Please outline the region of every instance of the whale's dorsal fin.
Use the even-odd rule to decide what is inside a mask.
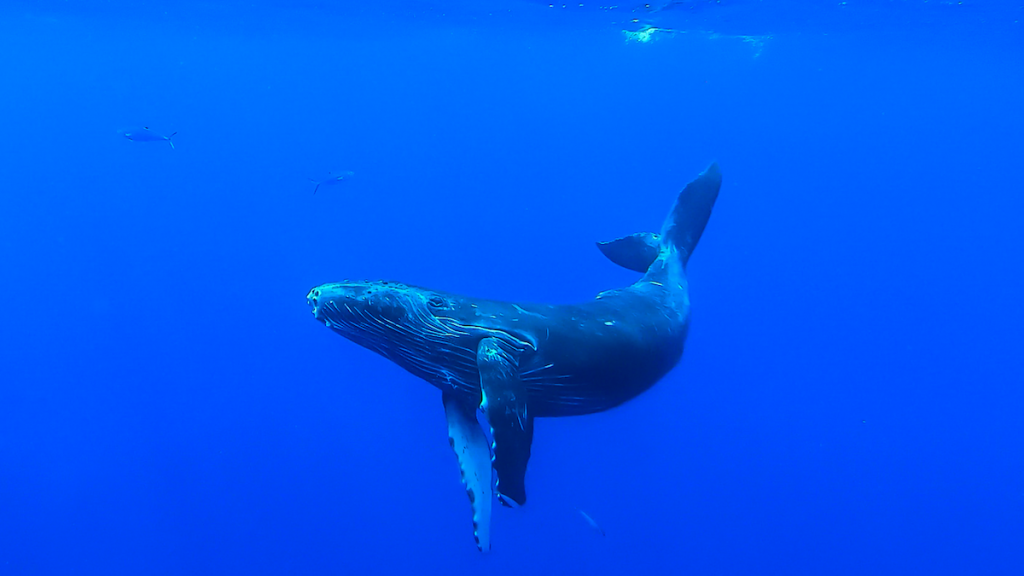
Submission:
[[[448,425],[449,441],[458,458],[462,477],[473,511],[474,536],[478,549],[484,553],[490,550],[490,520],[493,496],[491,455],[486,437],[476,417],[477,407],[451,392],[445,391],[442,396]]]
[[[607,242],[598,242],[597,246],[605,256],[614,263],[630,270],[645,273],[658,256],[660,252],[660,236],[653,233],[637,233]]]
[[[493,440],[493,467],[497,474],[497,490],[500,501],[507,506],[525,504],[525,472],[530,455],[533,432],[533,417],[528,410],[527,388],[520,378],[518,363],[518,351],[497,338],[489,337],[480,341],[477,352],[477,364],[480,375],[482,397],[481,408],[490,427]]]

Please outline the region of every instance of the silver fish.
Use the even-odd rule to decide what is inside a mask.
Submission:
[[[138,129],[124,130],[120,132],[124,137],[132,141],[141,142],[147,142],[166,141],[173,150],[175,148],[171,138],[176,135],[176,131],[168,136],[164,136],[155,132],[151,131],[149,127],[143,127]]]
[[[593,529],[601,534],[601,536],[605,536],[605,531],[594,519],[581,509],[577,508],[576,509],[579,513],[587,522],[591,527]]]
[[[335,186],[339,184],[343,181],[349,179],[354,176],[354,172],[350,171],[343,171],[337,174],[329,173],[331,176],[324,180],[319,181],[311,179],[311,182],[315,183],[316,185],[313,193],[316,194],[320,187],[326,188]]]

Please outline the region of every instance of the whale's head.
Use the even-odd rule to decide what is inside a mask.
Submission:
[[[476,325],[468,319],[466,310],[468,306],[463,298],[446,293],[389,281],[345,281],[317,286],[308,293],[307,300],[316,319],[340,335],[393,361],[414,374],[434,384],[439,384],[476,381],[476,348],[481,338],[490,335],[490,330]]]

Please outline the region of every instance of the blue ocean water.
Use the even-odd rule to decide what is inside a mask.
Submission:
[[[1024,269],[1024,8],[1019,1],[665,2],[646,7],[516,1],[348,3],[308,2],[7,2],[0,6],[0,460],[0,575],[341,574],[1019,574],[1024,566]],[[653,389],[617,409],[589,416],[538,420],[527,482],[531,501],[519,510],[495,508],[492,553],[478,553],[437,390],[313,321],[304,294],[316,284],[350,278],[387,278],[485,298],[550,303],[580,302],[638,277],[605,261],[593,242],[658,228],[678,190],[715,159],[725,176],[717,207],[689,267],[693,318],[683,362]],[[145,128],[174,140],[130,141],[121,132]],[[594,531],[577,509],[599,522],[606,535]]]

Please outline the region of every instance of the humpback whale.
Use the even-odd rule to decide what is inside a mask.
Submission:
[[[681,358],[688,329],[690,306],[686,265],[708,221],[722,182],[719,167],[714,163],[681,191],[658,233],[640,233],[597,245],[612,262],[644,275],[629,287],[602,292],[592,301],[574,305],[550,305],[489,301],[388,281],[346,281],[315,286],[306,297],[315,318],[336,333],[383,356],[439,389],[449,431],[449,443],[455,452],[473,512],[474,537],[479,551],[489,551],[491,506],[495,496],[505,506],[516,507],[526,502],[525,475],[533,437],[535,418],[579,415],[608,410],[642,393],[668,373]]]

